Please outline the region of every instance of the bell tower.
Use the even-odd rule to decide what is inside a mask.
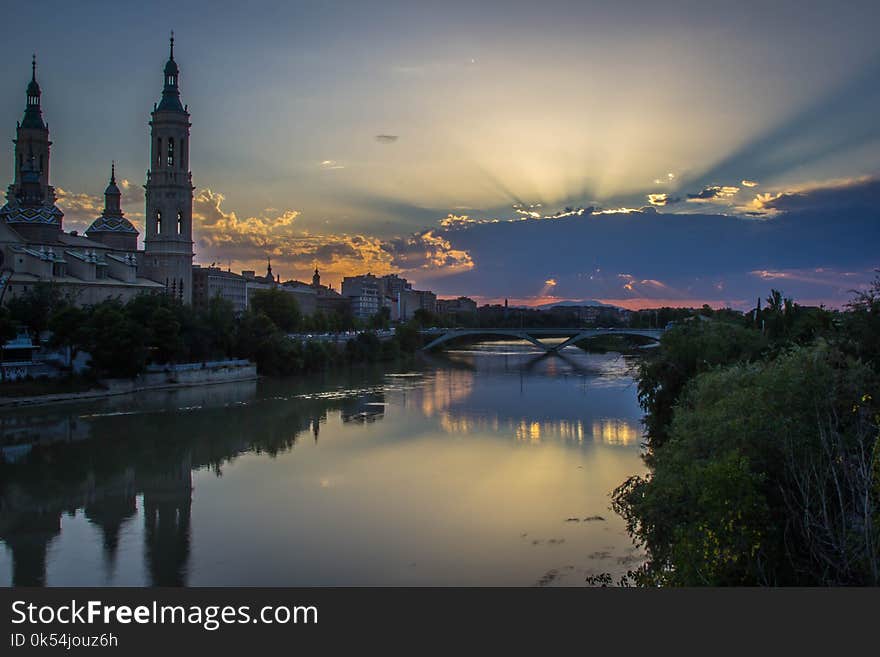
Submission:
[[[49,157],[51,144],[48,126],[43,119],[41,105],[41,90],[36,78],[36,60],[35,55],[32,64],[32,76],[26,91],[27,100],[23,120],[16,126],[14,176],[13,183],[8,187],[6,195],[7,202],[0,210],[0,221],[13,226],[18,233],[28,241],[55,241],[61,231],[63,214],[55,205],[56,197],[54,188],[49,184]]]
[[[190,116],[186,107],[181,104],[179,88],[179,70],[174,58],[174,37],[172,32],[170,43],[170,55],[164,69],[164,86],[161,99],[151,112],[151,160],[145,187],[146,214],[145,219],[145,247],[142,265],[143,275],[164,285],[167,293],[189,304],[192,298],[192,264],[193,254],[192,221],[193,188],[189,162]]]

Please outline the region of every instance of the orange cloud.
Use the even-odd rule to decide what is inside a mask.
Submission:
[[[297,227],[299,211],[268,209],[259,215],[243,219],[223,208],[224,195],[209,189],[202,189],[195,198],[193,206],[194,234],[198,244],[198,260],[228,262],[238,268],[262,269],[267,255],[272,257],[274,270],[286,275],[308,279],[314,266],[319,266],[326,281],[336,282],[344,276],[369,272],[378,275],[390,273],[429,272],[435,276],[471,269],[475,265],[468,252],[453,247],[449,240],[431,229],[405,237],[388,240],[361,234],[314,233]]]

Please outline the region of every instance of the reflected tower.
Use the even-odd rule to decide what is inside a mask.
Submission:
[[[145,532],[144,539],[145,564],[152,586],[185,586],[187,582],[187,572],[190,553],[190,529],[192,489],[191,458],[188,454],[176,467],[166,472],[139,478],[139,486],[143,492],[143,508]]]
[[[25,511],[18,513],[5,513],[0,526],[0,540],[4,541],[12,553],[12,586],[22,586],[41,587],[46,585],[46,567],[48,544],[61,533],[61,511],[41,513],[37,512]]]

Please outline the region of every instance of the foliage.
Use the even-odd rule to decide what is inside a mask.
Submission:
[[[699,318],[679,320],[663,336],[660,347],[639,365],[639,398],[645,411],[648,476],[630,478],[613,492],[613,507],[624,517],[635,540],[646,548],[648,562],[632,575],[635,583],[646,585],[756,584],[819,585],[880,583],[880,418],[877,405],[880,374],[880,278],[866,291],[860,292],[843,313],[799,305],[775,289],[744,316],[703,308]]]
[[[132,377],[144,371],[147,364],[195,362],[228,358],[247,358],[256,362],[261,373],[281,376],[314,371],[344,363],[366,362],[395,358],[402,353],[413,353],[421,344],[417,329],[407,328],[391,340],[381,341],[374,333],[362,333],[342,349],[332,341],[290,339],[287,334],[305,325],[292,296],[280,290],[262,290],[255,293],[252,308],[237,316],[228,301],[216,296],[203,308],[193,308],[165,295],[141,294],[124,304],[116,298],[81,308],[63,297],[52,286],[36,286],[33,291],[19,297],[6,309],[0,309],[0,329],[13,338],[16,324],[24,326],[37,335],[48,329],[51,333],[50,346],[69,349],[73,359],[79,351],[90,354],[91,375],[99,377]],[[344,316],[334,313],[310,318],[310,322],[341,329],[346,320]],[[378,316],[376,322],[379,326],[387,324],[387,316]]]
[[[848,306],[848,312],[844,313],[841,322],[844,336],[843,345],[845,350],[868,363],[877,370],[880,370],[880,275],[877,275],[868,290],[858,292],[853,300]]]
[[[54,284],[41,282],[36,284],[26,293],[13,297],[6,303],[10,316],[24,327],[35,338],[48,329],[52,315],[63,307],[70,304],[70,300],[65,298],[58,287]]]
[[[301,316],[297,302],[293,295],[277,288],[258,290],[251,295],[250,302],[251,309],[255,312],[265,314],[277,327],[286,332],[294,332],[299,328]]]
[[[646,413],[645,418],[649,447],[654,450],[665,442],[675,403],[687,382],[696,375],[721,365],[731,364],[756,358],[767,348],[767,341],[756,331],[733,323],[695,320],[674,326],[663,334],[660,345],[655,354],[640,363],[638,373],[638,398]]]
[[[89,314],[80,336],[80,347],[91,355],[92,368],[99,372],[114,377],[130,377],[139,374],[143,369],[147,361],[147,345],[145,329],[128,314],[124,305],[117,301],[106,301],[95,306]]]

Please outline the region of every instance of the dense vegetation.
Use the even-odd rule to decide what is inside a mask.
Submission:
[[[646,413],[646,457],[650,474],[629,479],[613,493],[613,506],[626,520],[631,534],[646,550],[647,562],[623,581],[645,585],[880,585],[880,410],[878,404],[880,349],[880,278],[869,291],[858,295],[844,312],[802,307],[773,290],[765,305],[744,316],[705,313],[676,325],[663,336],[660,347],[639,365],[639,399]]]
[[[420,347],[420,337],[415,326],[400,326],[392,339],[381,341],[374,333],[362,332],[351,338],[342,349],[332,342],[290,339],[288,333],[311,330],[316,326],[353,329],[357,326],[350,317],[303,317],[293,296],[278,290],[261,290],[254,293],[248,311],[237,315],[228,301],[215,296],[205,308],[193,308],[164,295],[142,294],[127,303],[110,299],[87,307],[78,307],[51,285],[45,283],[10,301],[0,314],[0,338],[9,339],[19,328],[28,331],[34,339],[47,336],[48,347],[69,348],[73,359],[80,351],[89,354],[91,375],[95,377],[131,377],[143,372],[147,365],[207,361],[229,358],[247,358],[256,362],[261,373],[272,375],[287,375],[317,370],[333,365],[391,359]],[[387,317],[379,316],[365,328],[377,328],[387,324]]]

